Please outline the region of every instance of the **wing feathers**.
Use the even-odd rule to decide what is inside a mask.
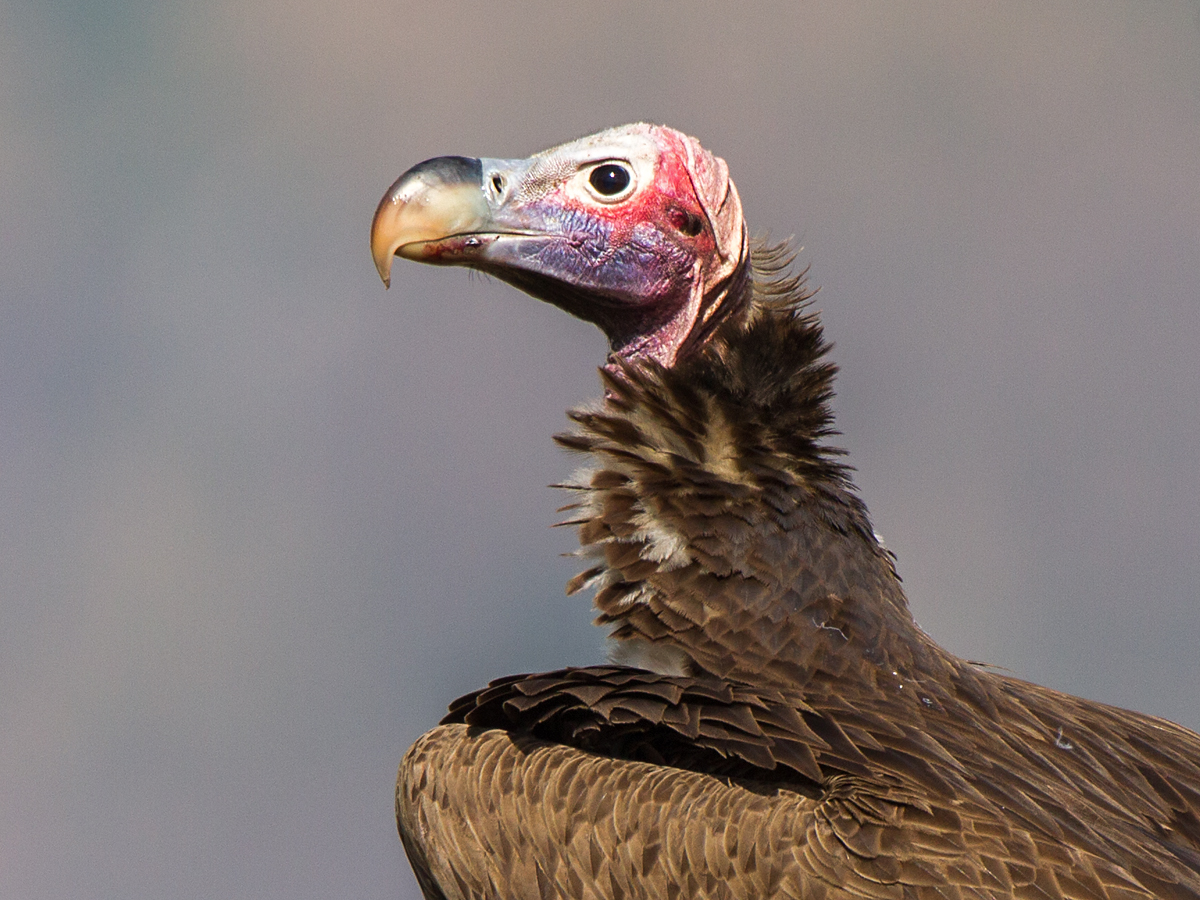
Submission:
[[[789,779],[810,791],[823,777],[812,750],[829,746],[777,692],[761,692],[717,680],[671,676],[618,667],[595,667],[504,678],[453,703],[443,722],[528,732],[542,738],[608,754],[697,770],[754,778]]]
[[[1037,689],[1008,681],[1008,700],[1028,708],[1026,723],[1011,739],[1010,758],[996,757],[996,745],[947,748],[953,723],[943,717],[890,722],[876,710],[825,696],[820,709],[780,692],[707,677],[669,676],[616,665],[504,678],[455,702],[439,730],[455,757],[425,766],[407,758],[402,771],[402,831],[411,853],[431,864],[415,837],[447,829],[447,806],[482,798],[481,810],[461,810],[458,840],[483,847],[484,856],[466,855],[461,897],[478,896],[480,884],[512,885],[525,877],[540,897],[670,897],[939,898],[945,897],[1199,900],[1200,859],[1190,843],[1197,827],[1198,792],[1175,776],[1186,740],[1155,721],[1112,734],[1114,752],[1127,762],[1128,774],[1093,744],[1096,721],[1067,717],[1072,743],[1039,726]],[[539,871],[509,859],[502,874],[494,869],[504,854],[529,855],[531,839],[540,843]],[[1116,799],[1094,787],[1080,794],[1079,781],[1112,784],[1127,775],[1128,794]],[[447,779],[471,779],[454,801],[438,799]],[[1159,822],[1157,843],[1146,844],[1145,822]]]

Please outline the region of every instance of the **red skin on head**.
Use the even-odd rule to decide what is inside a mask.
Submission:
[[[669,366],[695,322],[699,299],[694,283],[717,255],[716,243],[689,167],[689,147],[685,136],[669,128],[651,127],[649,133],[660,152],[653,168],[653,182],[636,190],[627,200],[610,204],[579,199],[560,185],[536,201],[604,223],[611,257],[617,255],[623,246],[658,244],[673,251],[670,277],[648,280],[658,288],[651,294],[639,296],[620,316],[635,334],[618,339],[617,328],[606,318],[594,317],[614,340],[614,349],[621,357],[648,357]],[[693,264],[680,272],[679,261],[684,255]],[[591,318],[586,312],[575,310],[576,314]]]

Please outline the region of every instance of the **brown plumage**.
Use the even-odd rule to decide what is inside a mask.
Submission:
[[[611,627],[618,657],[647,666],[611,665],[505,678],[454,703],[442,724],[418,740],[402,762],[396,795],[399,831],[424,893],[429,899],[494,898],[1200,898],[1200,736],[1172,723],[1051,691],[960,660],[927,637],[912,620],[890,553],[879,543],[838,451],[827,447],[834,368],[801,278],[789,275],[790,255],[780,247],[748,249],[737,196],[720,160],[671,130],[627,125],[523,161],[434,160],[401,177],[377,212],[373,248],[382,273],[392,254],[489,270],[606,328],[615,349],[602,373],[604,401],[571,414],[575,427],[558,441],[590,459],[570,512],[591,565],[568,589],[594,588],[600,623]],[[651,271],[639,281],[627,269],[635,264]]]

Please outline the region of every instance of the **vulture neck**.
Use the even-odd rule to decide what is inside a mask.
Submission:
[[[594,587],[599,624],[611,626],[616,659],[660,671],[835,690],[848,679],[865,679],[915,696],[918,685],[955,663],[914,624],[891,557],[875,535],[839,450],[823,443],[833,432],[829,404],[836,367],[825,358],[828,347],[801,275],[789,275],[791,253],[778,247],[754,249],[739,295],[725,298],[724,317],[704,342],[667,367],[649,361],[621,362],[601,370],[606,396],[599,406],[570,413],[576,430],[557,438],[565,447],[592,455],[592,465],[570,487],[580,492],[570,524],[578,525],[583,555],[595,563],[568,584],[568,592]]]

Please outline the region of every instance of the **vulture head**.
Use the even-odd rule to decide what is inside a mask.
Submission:
[[[561,446],[588,455],[590,467],[571,486],[581,499],[571,508],[585,557],[597,562],[570,583],[567,590],[595,589],[594,603],[619,648],[637,647],[635,654],[613,653],[659,671],[707,672],[723,676],[771,669],[794,681],[818,665],[835,672],[847,634],[880,665],[894,656],[875,653],[887,618],[909,619],[890,556],[878,543],[837,449],[824,445],[833,421],[828,405],[835,368],[825,357],[828,347],[800,275],[790,275],[787,248],[750,247],[742,207],[726,165],[692,138],[667,127],[635,124],[614,128],[517,161],[444,156],[415,165],[392,185],[377,208],[370,235],[374,262],[386,283],[394,256],[435,264],[467,266],[488,273],[602,328],[610,341],[603,404],[570,412],[576,430],[556,437]]]
[[[750,254],[740,201],[724,161],[708,152],[693,138],[665,126],[634,124],[611,129],[519,160],[448,156],[426,160],[403,173],[382,198],[372,224],[371,247],[376,266],[386,285],[394,256],[435,264],[468,266],[499,278],[600,327],[608,337],[614,357],[630,361],[647,358],[668,367],[691,346],[701,342],[741,299]]]

